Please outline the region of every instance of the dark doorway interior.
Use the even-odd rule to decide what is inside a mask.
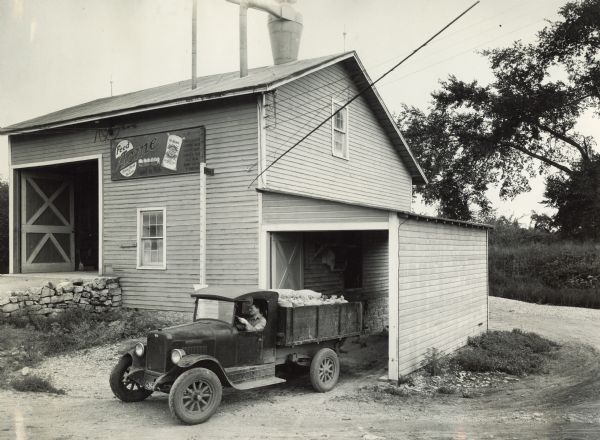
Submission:
[[[91,160],[37,168],[35,172],[40,172],[68,177],[74,182],[74,232],[75,252],[72,270],[79,271],[97,271],[99,259],[99,240],[98,231],[99,225],[98,220],[99,216],[98,207],[98,165],[96,160]]]

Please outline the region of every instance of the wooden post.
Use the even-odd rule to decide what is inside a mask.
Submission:
[[[388,346],[388,379],[397,381],[399,377],[399,337],[398,335],[399,305],[399,219],[397,213],[390,211],[388,225],[388,323],[389,327]]]
[[[248,67],[247,28],[247,14],[248,6],[246,0],[240,1],[239,18],[239,28],[240,70],[240,77],[244,77],[248,75]]]
[[[197,48],[197,0],[193,0],[192,23],[192,89],[196,89],[197,85],[196,59],[197,55],[196,56]]]

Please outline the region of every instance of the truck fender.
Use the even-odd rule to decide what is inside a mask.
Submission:
[[[141,358],[136,355],[134,349],[131,350],[123,354],[120,359],[126,358],[130,358],[132,362],[128,376],[130,378],[138,383],[142,383],[144,374],[145,366],[145,354]]]
[[[217,375],[224,386],[233,386],[227,377],[223,368],[218,360],[212,356],[199,354],[190,354],[182,357],[176,368],[180,370],[178,375],[184,371],[193,368],[203,367],[212,370]]]

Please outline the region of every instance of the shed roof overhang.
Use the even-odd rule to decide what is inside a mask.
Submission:
[[[304,197],[310,199],[314,199],[343,204],[346,205],[351,205],[396,213],[401,218],[417,220],[429,222],[448,224],[465,227],[471,227],[485,229],[495,229],[492,225],[482,223],[467,221],[424,215],[408,211],[400,210],[384,206],[355,202],[341,201],[336,199],[299,193],[295,192],[273,189],[266,187],[268,188],[256,188],[256,192],[279,194],[297,197]]]

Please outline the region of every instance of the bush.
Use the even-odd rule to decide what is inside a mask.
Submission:
[[[490,251],[490,291],[491,295],[537,303],[594,308],[600,308],[600,245],[592,243],[584,243],[561,241],[552,243],[523,243],[510,246],[491,246]]]
[[[408,375],[400,375],[397,382],[398,385],[402,385],[405,384],[409,386],[414,386],[414,381],[412,377]]]
[[[150,312],[123,309],[103,314],[98,314],[78,309],[73,309],[65,312],[52,319],[45,319],[33,316],[27,319],[11,320],[0,326],[0,351],[7,355],[0,354],[0,375],[37,363],[45,357],[127,339],[143,335],[152,330],[169,325],[167,321],[157,318]]]
[[[437,389],[437,393],[442,394],[450,395],[456,393],[456,389],[450,386],[442,386],[438,388]]]
[[[43,392],[57,394],[61,395],[65,394],[64,390],[55,388],[48,379],[39,376],[33,375],[29,375],[21,378],[15,379],[10,383],[11,387],[18,391],[25,392]]]
[[[441,374],[446,367],[448,362],[442,353],[436,348],[431,348],[426,351],[423,363],[423,369],[427,372],[432,376],[437,376]]]
[[[11,327],[25,329],[30,332],[34,331],[37,338],[43,341],[45,355],[57,354],[73,350],[86,348],[139,336],[158,328],[166,326],[169,322],[155,317],[149,312],[123,309],[101,314],[90,312],[80,309],[71,309],[53,318],[41,318],[34,315],[27,319],[11,320],[6,321]],[[0,350],[2,347],[2,341],[0,337]]]
[[[486,372],[497,371],[519,376],[541,372],[545,363],[548,354],[556,348],[557,344],[534,333],[525,332],[515,329],[511,332],[499,331],[489,332],[473,338],[469,338],[467,347],[458,351],[454,360],[463,370],[475,372]]]

